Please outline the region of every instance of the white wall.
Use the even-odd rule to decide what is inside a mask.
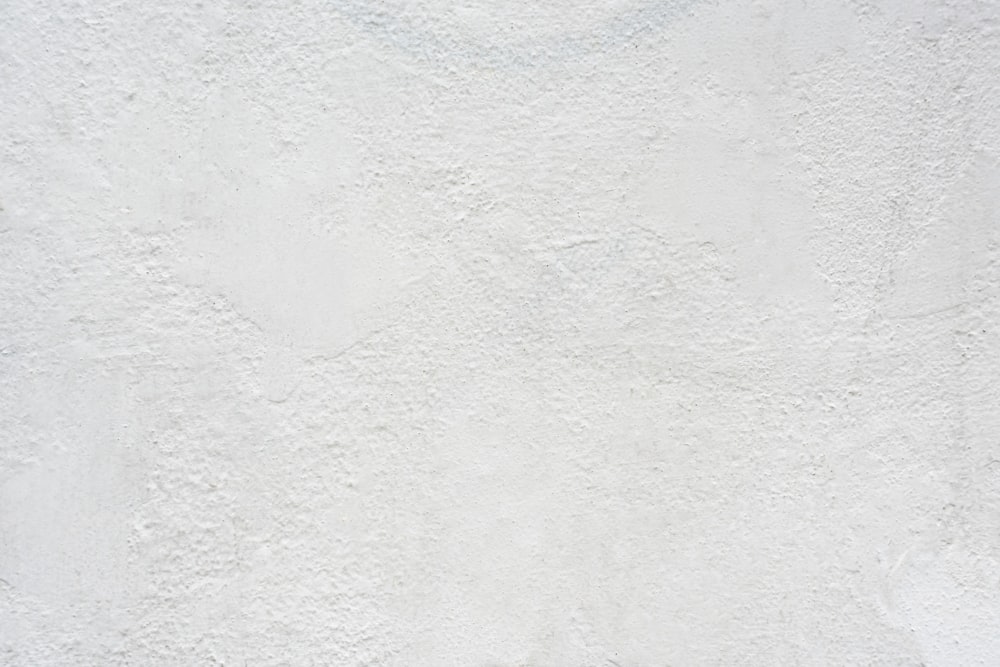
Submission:
[[[540,666],[765,665],[1000,665],[1000,7],[984,0],[572,0],[131,2],[5,2],[0,13],[0,663],[7,665],[405,665]]]

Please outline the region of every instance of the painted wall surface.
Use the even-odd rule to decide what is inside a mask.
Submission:
[[[1000,5],[991,0],[469,0],[5,1],[0,17],[0,665],[417,665],[634,667],[672,665],[1000,665]]]

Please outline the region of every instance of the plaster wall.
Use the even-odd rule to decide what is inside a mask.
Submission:
[[[498,666],[807,665],[1000,665],[1000,8],[981,0],[570,0],[142,2],[7,0],[0,11],[0,665],[449,665]]]

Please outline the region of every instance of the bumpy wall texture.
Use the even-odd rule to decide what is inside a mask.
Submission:
[[[667,665],[1000,665],[1000,5],[978,0],[467,0],[53,1],[5,1],[0,18],[0,665],[400,665],[637,667]]]

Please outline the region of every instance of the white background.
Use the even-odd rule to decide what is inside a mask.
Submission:
[[[908,0],[571,0],[128,2],[8,0],[0,11],[0,663],[7,665],[468,665],[475,666],[830,665],[999,665],[1000,646],[1000,13],[996,2]]]

